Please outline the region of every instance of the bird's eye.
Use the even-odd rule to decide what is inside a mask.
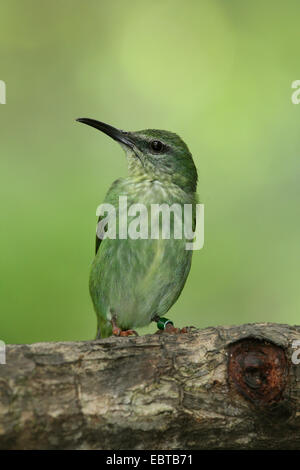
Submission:
[[[150,144],[151,150],[155,153],[161,153],[164,149],[164,145],[161,141],[155,140],[153,140]]]

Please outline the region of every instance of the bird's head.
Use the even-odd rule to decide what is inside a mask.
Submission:
[[[99,121],[87,118],[79,118],[77,121],[87,124],[103,132],[121,144],[125,151],[128,159],[129,171],[132,175],[144,175],[148,178],[162,182],[170,182],[175,184],[186,192],[195,192],[197,183],[197,171],[191,153],[186,145],[177,134],[168,131],[149,129],[141,131],[131,132],[126,132]]]

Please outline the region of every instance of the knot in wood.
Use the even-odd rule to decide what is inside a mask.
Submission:
[[[286,385],[287,369],[287,362],[285,354],[282,348],[272,343],[252,338],[247,338],[234,343],[229,346],[229,352],[228,373],[229,383],[234,385],[238,392],[248,399],[258,405],[269,405],[281,400],[283,391]]]

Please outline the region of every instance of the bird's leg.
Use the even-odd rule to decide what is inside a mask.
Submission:
[[[192,327],[185,327],[181,329],[179,328],[174,327],[173,322],[164,317],[160,317],[156,314],[151,320],[157,322],[157,325],[158,329],[157,333],[162,333],[164,332],[170,334],[179,334],[192,332],[190,331],[196,327],[190,326]]]
[[[117,321],[116,316],[117,315],[113,315],[111,322],[112,326],[112,334],[115,336],[123,336],[121,337],[127,336],[134,335],[138,336],[138,333],[134,330],[131,329],[127,330],[120,330],[122,329],[118,327],[116,321]]]

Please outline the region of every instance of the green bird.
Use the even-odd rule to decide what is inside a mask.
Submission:
[[[172,225],[169,238],[162,237],[162,222],[159,218],[159,238],[121,237],[118,231],[121,215],[119,204],[119,197],[127,196],[127,208],[134,204],[142,204],[148,210],[145,222],[150,221],[151,205],[176,204],[183,209],[185,204],[191,205],[193,214],[193,228],[195,228],[195,209],[197,202],[196,188],[197,184],[197,171],[191,154],[187,146],[177,134],[167,131],[150,129],[134,132],[126,132],[94,119],[80,118],[78,121],[98,129],[120,143],[126,154],[128,165],[128,177],[116,180],[107,192],[104,203],[112,205],[115,209],[117,230],[116,238],[106,237],[96,235],[96,254],[92,265],[89,284],[90,292],[98,322],[97,337],[107,337],[111,335],[126,336],[136,333],[135,328],[147,326],[152,321],[156,321],[159,328],[171,333],[188,332],[188,328],[179,329],[174,327],[172,322],[163,317],[178,298],[183,288],[190,270],[193,250],[186,249],[187,237],[175,238],[174,233],[176,224],[180,219],[170,212]],[[128,213],[128,225],[136,218]],[[103,216],[98,219],[103,220]]]

